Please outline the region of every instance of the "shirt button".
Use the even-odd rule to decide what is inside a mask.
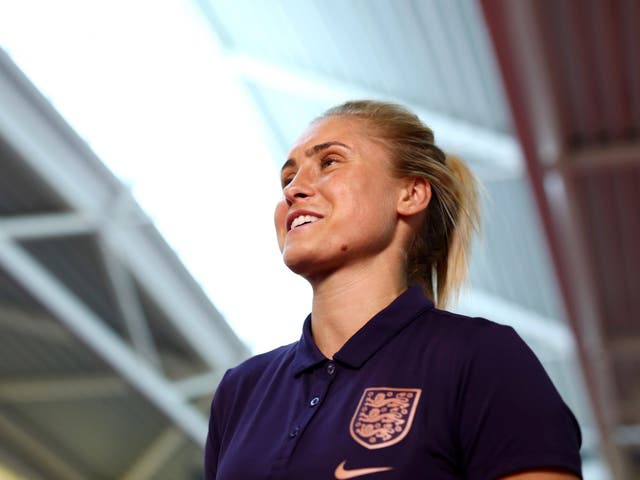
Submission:
[[[333,375],[335,372],[335,364],[331,363],[329,363],[326,368],[326,370],[329,375]]]
[[[315,407],[319,402],[320,401],[319,397],[314,397],[309,403],[311,407]]]
[[[290,436],[292,438],[296,437],[298,434],[300,430],[300,427],[298,426],[294,428],[290,431],[289,437]]]

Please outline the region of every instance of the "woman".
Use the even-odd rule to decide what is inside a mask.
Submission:
[[[309,281],[313,290],[312,314],[306,319],[300,341],[253,358],[226,373],[214,397],[205,457],[206,479],[491,479],[495,478],[557,480],[580,477],[580,431],[575,418],[559,396],[537,359],[512,329],[480,318],[470,318],[440,310],[463,282],[472,233],[478,222],[475,181],[462,162],[446,155],[434,145],[433,133],[414,115],[398,105],[360,100],[333,108],[311,124],[292,149],[282,169],[283,198],[275,208],[275,226],[285,265]]]

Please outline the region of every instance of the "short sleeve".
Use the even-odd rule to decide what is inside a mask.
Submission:
[[[494,324],[489,324],[470,340],[470,354],[465,363],[460,387],[458,432],[466,478],[476,480],[488,480],[523,471],[540,468],[552,468],[564,470],[581,477],[581,464],[579,452],[581,444],[581,432],[575,417],[560,396],[536,356],[511,327]]]

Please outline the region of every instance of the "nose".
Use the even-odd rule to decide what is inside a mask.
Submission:
[[[313,184],[310,173],[306,169],[300,168],[296,173],[292,180],[284,187],[284,195],[287,201],[291,204],[297,200],[306,198],[313,195]]]

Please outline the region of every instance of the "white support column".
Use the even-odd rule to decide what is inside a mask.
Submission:
[[[11,241],[0,237],[0,265],[14,277],[23,287],[49,310],[68,328],[129,382],[136,389],[146,397],[192,439],[197,444],[203,447],[208,426],[207,421],[202,414],[177,393],[170,383],[140,360],[117,336],[110,331],[98,317],[25,252]]]

